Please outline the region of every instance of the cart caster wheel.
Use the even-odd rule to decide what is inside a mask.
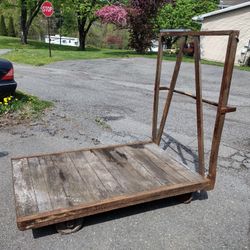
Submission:
[[[180,195],[176,197],[178,201],[183,203],[186,204],[192,203],[191,202],[193,198],[193,193],[191,192],[192,193],[188,193]]]
[[[82,228],[83,224],[83,220],[82,218],[80,219],[76,219],[59,223],[55,225],[56,229],[57,232],[63,235],[74,233],[78,231]]]

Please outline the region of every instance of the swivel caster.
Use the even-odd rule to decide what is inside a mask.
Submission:
[[[81,219],[76,219],[59,223],[55,225],[56,229],[57,232],[63,235],[74,233],[80,230],[83,226],[83,218],[79,218]]]

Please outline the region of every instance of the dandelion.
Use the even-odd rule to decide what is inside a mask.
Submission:
[[[6,104],[8,102],[8,98],[5,98],[3,99]]]

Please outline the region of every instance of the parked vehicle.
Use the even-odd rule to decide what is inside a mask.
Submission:
[[[12,63],[9,61],[4,59],[0,59],[0,98],[2,98],[10,95],[14,95],[17,85],[17,84],[14,79],[14,69]]]

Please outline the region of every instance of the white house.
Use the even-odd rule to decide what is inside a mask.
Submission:
[[[240,32],[238,47],[237,48],[235,64],[239,64],[243,62],[246,58],[246,53],[250,50],[249,45],[250,47],[250,1],[235,5],[198,16],[193,17],[193,20],[201,22],[202,24],[201,30],[205,31],[208,30],[239,30]],[[220,62],[224,62],[224,57],[226,50],[227,41],[227,37],[212,37],[208,36],[201,39],[201,55],[203,59],[211,60]]]
[[[64,45],[78,47],[79,45],[79,39],[77,38],[72,37],[68,37],[62,36],[60,38],[60,35],[56,35],[54,36],[50,36],[51,45],[52,44]],[[47,34],[45,37],[45,43],[49,43],[49,38]]]

